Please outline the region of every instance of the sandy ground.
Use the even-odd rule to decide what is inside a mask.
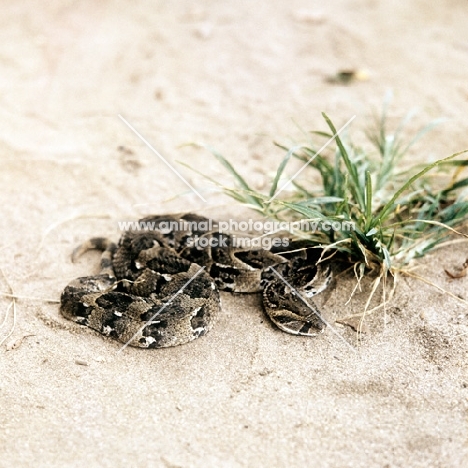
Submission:
[[[339,127],[356,114],[351,131],[358,137],[368,124],[369,110],[379,108],[388,89],[395,93],[389,119],[394,123],[414,107],[420,110],[413,127],[443,116],[448,121],[415,147],[411,154],[415,160],[432,160],[468,147],[466,119],[468,108],[468,43],[466,33],[467,2],[460,0],[410,1],[368,0],[317,2],[298,0],[181,2],[51,1],[40,5],[34,1],[1,2],[0,24],[1,142],[0,146],[2,223],[0,229],[1,292],[30,298],[17,301],[15,329],[9,298],[1,298],[0,339],[5,339],[0,351],[0,467],[146,467],[444,467],[467,466],[468,316],[465,303],[417,280],[402,278],[387,312],[377,311],[366,321],[369,331],[358,344],[353,329],[335,324],[335,320],[361,311],[370,285],[347,304],[354,282],[340,277],[319,302],[333,328],[316,339],[299,338],[277,331],[263,314],[259,297],[222,295],[224,310],[216,328],[207,336],[186,346],[152,351],[128,348],[118,355],[119,344],[87,331],[73,332],[59,315],[57,301],[64,286],[74,277],[97,272],[98,254],[89,252],[75,265],[69,259],[74,246],[93,235],[119,236],[117,221],[137,219],[146,214],[189,210],[215,217],[235,217],[250,214],[213,191],[211,184],[176,162],[181,161],[227,184],[230,178],[208,152],[179,146],[192,141],[210,144],[235,163],[249,182],[260,188],[283,155],[271,143],[300,137],[299,129],[326,129],[320,113],[325,110]],[[459,243],[419,261],[417,273],[464,300],[468,279],[449,281],[442,268],[456,268],[468,255],[468,246]],[[117,118],[119,113],[136,127],[208,200],[205,204]],[[370,79],[345,86],[328,83],[325,78],[343,68],[367,69]]]

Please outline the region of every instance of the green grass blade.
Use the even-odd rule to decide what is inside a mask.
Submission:
[[[235,169],[232,165],[226,158],[213,148],[207,145],[203,145],[203,147],[211,152],[218,160],[228,171],[234,178],[237,181],[241,188],[248,192],[255,194],[256,193],[247,183],[244,179]],[[250,204],[262,207],[262,205],[259,200],[258,197],[249,195],[248,194],[247,199]]]
[[[360,189],[360,183],[358,174],[356,169],[356,165],[352,164],[347,151],[340,137],[337,133],[336,129],[326,113],[322,112],[322,115],[332,132],[335,136],[335,140],[339,149],[341,157],[343,160],[350,176],[351,180],[349,186],[353,196],[358,204],[364,209],[364,199],[362,191]]]
[[[385,219],[388,212],[393,206],[398,197],[416,181],[429,171],[445,162],[450,160],[464,153],[468,152],[468,150],[464,150],[453,154],[447,157],[437,161],[427,166],[422,170],[413,176],[398,190],[394,194],[389,201],[385,204],[380,213],[378,217],[378,221],[382,223]]]
[[[292,155],[296,153],[297,150],[302,148],[302,144],[298,146],[292,147],[286,154],[285,156],[278,167],[278,168],[272,183],[269,194],[272,198],[275,194],[277,189],[278,183],[284,171],[284,170]]]
[[[212,148],[208,147],[207,147],[212,153],[221,163],[233,176],[235,179],[244,190],[247,190],[251,191],[250,187],[241,175],[237,172],[229,161],[223,156],[218,152]]]
[[[365,184],[366,188],[365,189],[366,198],[365,207],[365,214],[366,222],[365,220],[366,225],[365,230],[368,231],[372,225],[372,182],[371,178],[370,171],[366,171],[365,176]]]
[[[447,196],[451,191],[454,191],[464,187],[468,186],[468,178],[464,178],[454,183],[449,187],[441,191],[441,195],[443,196]]]

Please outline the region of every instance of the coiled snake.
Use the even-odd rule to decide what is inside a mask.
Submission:
[[[76,249],[73,254],[74,259],[90,248],[103,251],[100,274],[74,279],[64,290],[61,296],[61,313],[67,318],[130,345],[145,348],[158,348],[184,344],[204,335],[212,328],[221,309],[219,290],[243,293],[262,292],[265,311],[275,325],[285,332],[297,335],[314,336],[323,331],[325,324],[317,308],[310,298],[326,288],[331,278],[330,266],[320,262],[321,249],[310,248],[302,241],[289,241],[270,249],[237,247],[233,236],[214,229],[208,230],[208,219],[191,213],[179,215],[158,215],[140,219],[140,225],[151,225],[151,230],[131,230],[124,232],[118,244],[104,238],[92,238]],[[166,229],[172,224],[183,228]],[[197,243],[194,239],[205,240]]]

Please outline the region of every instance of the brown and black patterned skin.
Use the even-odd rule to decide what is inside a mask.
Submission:
[[[266,313],[281,330],[296,335],[314,336],[323,331],[325,324],[316,306],[309,298],[325,289],[331,279],[330,268],[319,263],[321,250],[306,247],[304,243],[296,242],[283,249],[241,249],[233,246],[231,236],[217,231],[198,231],[191,229],[166,232],[157,228],[164,221],[202,221],[207,219],[191,213],[179,215],[161,215],[144,218],[140,222],[153,222],[155,227],[150,231],[126,231],[117,245],[105,238],[93,238],[74,250],[73,260],[89,249],[103,250],[100,275],[76,278],[62,292],[60,310],[65,317],[132,346],[147,348],[159,348],[184,344],[204,335],[212,328],[220,311],[219,290],[247,293],[263,291],[263,301]],[[220,247],[199,248],[188,243],[193,236],[213,238]]]

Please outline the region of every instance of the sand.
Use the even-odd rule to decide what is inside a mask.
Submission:
[[[468,42],[466,38],[466,3],[460,0],[399,2],[370,0],[317,2],[272,0],[252,2],[51,1],[40,5],[28,0],[1,3],[0,53],[1,191],[0,258],[2,295],[12,290],[17,296],[15,325],[7,296],[1,299],[0,358],[0,467],[19,467],[452,467],[467,466],[467,400],[468,396],[466,278],[451,281],[442,269],[459,267],[468,255],[467,244],[455,244],[414,263],[416,273],[437,285],[431,286],[413,278],[399,278],[394,296],[386,310],[379,309],[366,319],[367,332],[359,341],[354,330],[335,321],[361,312],[371,287],[370,279],[348,303],[355,282],[351,276],[340,276],[318,302],[332,327],[315,339],[290,336],[275,329],[263,313],[259,296],[222,294],[223,312],[215,328],[205,337],[185,346],[158,350],[127,348],[119,354],[119,344],[86,330],[77,330],[59,315],[57,301],[64,286],[75,277],[97,272],[99,255],[92,251],[72,265],[69,254],[77,244],[96,234],[119,239],[118,222],[157,212],[192,211],[222,219],[249,217],[252,213],[217,193],[210,182],[177,162],[183,162],[223,183],[233,185],[228,174],[208,151],[182,145],[191,142],[209,144],[230,159],[252,185],[262,189],[284,154],[272,142],[288,143],[302,139],[301,130],[327,129],[320,113],[324,110],[339,127],[355,115],[349,131],[358,141],[369,124],[370,111],[381,109],[385,94],[394,92],[388,120],[393,126],[412,109],[420,110],[408,129],[413,130],[438,117],[448,119],[410,151],[412,161],[428,162],[466,148]],[[193,193],[118,117],[121,113],[208,202]],[[344,85],[330,83],[326,78],[343,69],[367,70],[368,79]]]

